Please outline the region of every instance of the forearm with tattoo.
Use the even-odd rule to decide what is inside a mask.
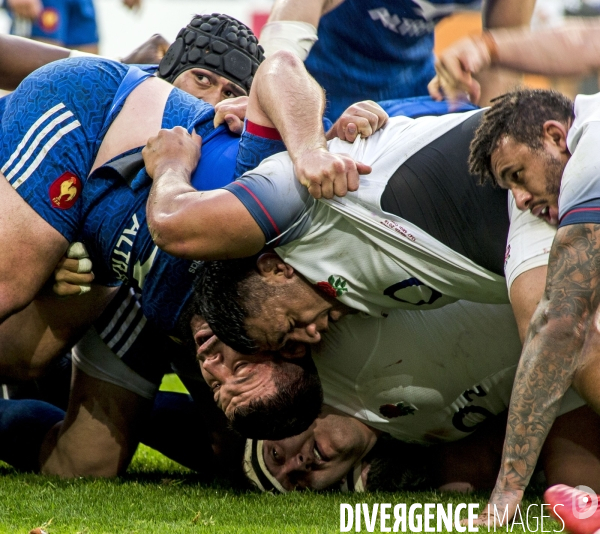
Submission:
[[[560,228],[551,249],[545,295],[534,315],[526,338],[512,393],[501,470],[490,503],[504,506],[513,499],[519,501],[530,479],[544,442],[557,414],[562,396],[571,384],[578,366],[582,347],[590,324],[600,300],[600,225],[578,224]]]

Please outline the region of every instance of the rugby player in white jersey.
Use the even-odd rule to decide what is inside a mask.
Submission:
[[[150,226],[154,227],[156,242],[171,254],[208,259],[259,254],[254,258],[204,264],[201,312],[213,329],[199,329],[195,335],[199,345],[213,334],[239,352],[248,354],[257,348],[277,349],[289,341],[318,342],[330,322],[355,309],[383,320],[393,308],[430,309],[461,299],[485,302],[508,302],[505,275],[519,324],[526,324],[541,292],[540,273],[542,278],[554,230],[529,214],[518,214],[513,204],[512,225],[509,220],[508,198],[499,189],[479,187],[467,170],[468,146],[481,115],[477,112],[414,120],[397,117],[368,139],[349,144],[332,141],[329,150],[350,152],[353,157],[372,166],[373,172],[362,180],[360,190],[341,199],[315,202],[294,179],[292,164],[286,153],[274,157],[224,190],[200,194],[187,184],[197,150],[194,141],[182,131],[163,131],[147,145],[145,156],[149,171],[155,178],[152,203],[148,205]],[[252,358],[223,355],[203,361],[204,376],[215,391],[215,398],[228,415],[255,399],[248,384],[233,384],[240,361],[249,362]],[[325,182],[318,191],[332,197],[335,189]],[[245,369],[259,376],[256,362]]]
[[[600,405],[600,390],[598,386],[598,281],[600,189],[598,152],[600,95],[579,95],[574,103],[556,92],[519,90],[500,97],[487,112],[472,145],[471,168],[475,173],[513,191],[518,207],[559,226],[551,249],[544,295],[529,327],[512,395],[501,472],[489,503],[512,518],[529,481],[541,447],[555,417],[562,397],[569,386],[573,385],[582,397],[598,412]],[[590,519],[589,532],[597,530],[600,514],[596,513]],[[492,507],[481,518],[482,524],[492,519]]]
[[[429,312],[392,311],[386,322],[355,315],[335,324],[313,352],[324,390],[325,408],[313,425],[300,435],[278,441],[247,440],[245,470],[260,489],[285,491],[309,488],[318,490],[337,485],[344,476],[357,487],[366,478],[368,465],[362,463],[381,434],[386,433],[404,442],[429,446],[467,439],[457,446],[432,448],[417,457],[398,455],[395,461],[420,477],[427,472],[427,466],[436,465],[435,456],[440,454],[440,483],[454,483],[450,488],[477,489],[491,488],[495,479],[494,467],[500,463],[499,454],[505,420],[493,418],[507,409],[521,346],[510,305],[486,305],[463,301]],[[597,487],[600,482],[600,418],[570,389],[560,408],[559,422],[553,430],[541,462],[548,484],[565,483]],[[444,462],[455,463],[452,475]],[[407,449],[405,454],[415,454],[415,449]]]

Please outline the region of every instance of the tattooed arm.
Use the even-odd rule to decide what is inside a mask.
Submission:
[[[578,370],[592,358],[600,359],[599,342],[592,328],[600,297],[600,224],[575,224],[559,229],[551,249],[545,293],[533,317],[527,334],[512,393],[500,472],[487,509],[479,518],[480,525],[497,521],[507,512],[506,520],[514,514],[532,474],[544,442],[558,412],[563,395],[571,384],[578,381]],[[600,389],[595,389],[596,395],[600,398]],[[494,505],[498,513],[494,519]]]

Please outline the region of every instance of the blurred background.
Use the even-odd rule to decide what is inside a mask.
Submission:
[[[266,21],[273,2],[269,0],[142,0],[140,9],[130,11],[124,7],[121,0],[95,0],[100,36],[100,54],[112,57],[121,57],[135,48],[155,33],[161,33],[168,41],[173,41],[178,31],[194,14],[201,13],[221,12],[236,17],[251,27],[258,36]],[[600,0],[538,0],[532,23],[532,28],[542,28],[558,26],[569,17],[600,17]],[[481,28],[481,19],[479,11],[465,11],[442,20],[436,27],[436,54],[461,37],[479,32]],[[551,79],[539,76],[525,76],[525,84],[533,87],[546,88],[552,87],[570,96],[580,93],[589,94],[598,92],[599,87],[597,74],[583,78],[567,77]],[[10,20],[4,9],[0,9],[0,32],[9,33]]]

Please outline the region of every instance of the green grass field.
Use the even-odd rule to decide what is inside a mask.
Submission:
[[[126,476],[111,480],[89,479],[62,480],[52,477],[19,474],[7,465],[0,463],[0,534],[26,534],[35,527],[41,527],[49,534],[132,534],[221,532],[226,533],[331,533],[340,531],[340,503],[445,503],[478,502],[482,509],[489,494],[453,495],[433,493],[360,494],[314,493],[279,495],[239,492],[215,485],[209,486],[200,482],[194,473],[182,467],[149,448],[140,446]],[[541,490],[530,494],[526,505],[540,503]],[[172,390],[182,390],[177,380],[170,378],[163,385]],[[561,530],[561,523],[544,523],[544,531]],[[510,532],[530,532],[517,525]],[[540,528],[531,523],[531,530],[541,532]],[[367,532],[363,521],[362,532]]]
[[[0,468],[0,533],[6,534],[28,533],[30,529],[42,526],[49,534],[178,533],[215,532],[232,533],[321,533],[340,532],[340,503],[381,503],[478,502],[483,507],[487,494],[441,496],[435,492],[422,493],[372,494],[365,496],[334,493],[274,495],[237,492],[221,487],[204,485],[196,480],[194,474],[152,450],[142,446],[138,451],[127,475],[115,480],[95,480],[89,479],[63,480],[43,476],[18,474],[6,465]],[[560,523],[544,524],[545,531],[561,530]],[[512,532],[528,532],[516,524]],[[525,504],[540,503],[533,495]],[[363,523],[361,532],[367,532]]]

